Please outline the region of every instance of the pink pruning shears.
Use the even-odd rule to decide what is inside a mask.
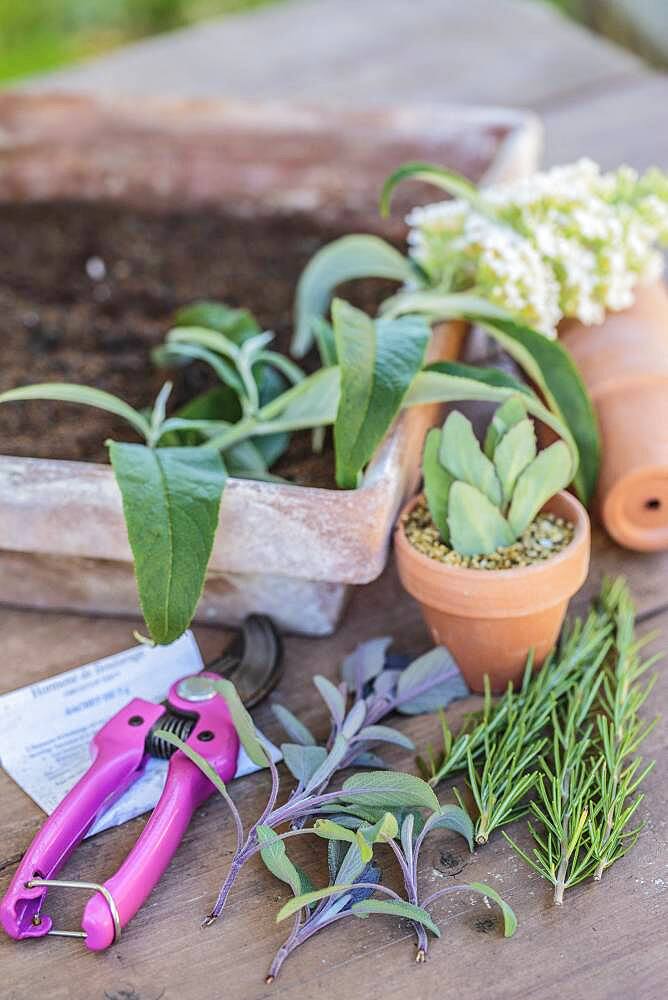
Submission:
[[[274,686],[280,674],[283,647],[272,622],[264,616],[253,615],[245,620],[240,634],[228,651],[204,672],[187,676],[173,684],[163,705],[135,698],[104,725],[91,742],[92,764],[43,825],[26,852],[0,905],[0,923],[14,939],[35,938],[48,934],[84,938],[88,948],[98,952],[117,942],[123,929],[141,907],[167,867],[178,846],[195,810],[214,793],[214,785],[184,753],[154,734],[161,729],[176,734],[206,760],[225,783],[234,777],[240,742],[226,704],[212,684],[222,676],[233,677],[246,707],[256,705]],[[58,871],[100,815],[140,776],[149,757],[169,759],[167,780],[160,798],[138,840],[117,872],[103,884],[56,879]],[[94,893],[85,907],[81,930],[67,931],[53,929],[52,918],[42,911],[49,887],[78,888]]]

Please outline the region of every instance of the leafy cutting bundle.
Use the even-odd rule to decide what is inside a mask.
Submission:
[[[505,937],[513,934],[517,924],[512,910],[494,889],[483,883],[454,884],[435,892],[425,892],[417,870],[425,838],[438,829],[449,829],[462,836],[472,850],[474,829],[466,810],[456,804],[441,804],[429,784],[414,775],[392,770],[377,754],[377,747],[387,743],[413,750],[412,740],[381,721],[394,712],[411,715],[441,707],[467,692],[448,650],[436,648],[399,670],[385,664],[389,637],[364,642],[343,662],[339,686],[316,674],[313,681],[330,715],[330,733],[325,746],[319,745],[310,730],[286,708],[276,704],[273,711],[292,742],[281,745],[284,761],[296,782],[284,804],[278,805],[280,782],[278,771],[229,680],[218,682],[218,689],[227,702],[244,747],[254,762],[271,770],[271,790],[264,810],[247,831],[223,783],[198,754],[172,733],[160,730],[156,735],[181,749],[211,778],[231,810],[237,833],[236,847],[227,876],[206,925],[220,917],[240,871],[257,853],[271,873],[289,887],[294,897],[279,910],[277,922],[293,917],[292,930],[271,964],[266,982],[274,980],[287,957],[314,935],[345,918],[383,915],[410,920],[416,933],[417,961],[424,961],[429,945],[428,935],[441,936],[433,908],[443,896],[458,892],[482,894],[501,908]],[[306,873],[290,859],[285,844],[289,838],[311,836],[326,840],[329,884],[317,890]],[[399,893],[385,883],[374,850],[385,844],[401,874],[403,890]],[[367,768],[348,777],[337,789],[332,787],[340,771],[351,768]]]

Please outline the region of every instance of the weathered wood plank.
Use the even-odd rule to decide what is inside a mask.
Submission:
[[[426,997],[441,995],[444,983],[456,984],[461,996],[481,998],[549,998],[561,995],[567,981],[569,999],[607,1000],[629,996],[658,1000],[663,991],[667,876],[665,872],[667,793],[661,776],[668,752],[664,727],[652,734],[647,752],[662,759],[648,782],[643,814],[648,826],[636,850],[605,876],[605,884],[574,890],[562,912],[551,909],[547,889],[521,865],[499,836],[470,859],[452,834],[437,835],[426,850],[423,877],[438,887],[456,878],[489,881],[510,899],[520,917],[520,930],[512,942],[500,939],[494,913],[465,893],[440,913],[451,918],[446,939],[435,944],[427,965],[415,968],[409,930],[382,918],[341,924],[291,958],[271,990],[262,983],[266,967],[286,932],[272,920],[285,894],[259,863],[251,862],[232,894],[225,923],[200,931],[199,920],[211,905],[229,854],[233,825],[217,800],[200,809],[171,868],[116,948],[100,956],[89,955],[81,944],[55,939],[19,944],[0,938],[0,955],[7,997],[27,1000],[38,993],[65,1000],[120,996],[129,989],[144,1000],[156,997],[201,1000],[224,994],[234,1000],[265,997],[399,997],[407,992]],[[288,639],[286,673],[275,696],[297,711],[321,735],[326,721],[308,679],[318,672],[334,678],[340,658],[360,639],[392,631],[397,649],[419,651],[428,643],[416,606],[403,594],[391,567],[380,581],[357,592],[344,627],[330,640]],[[0,685],[4,691],[125,646],[129,640],[128,623],[0,611],[0,631],[5,642]],[[0,774],[0,892],[4,890],[19,856],[43,818],[39,811],[5,774]],[[117,867],[144,823],[142,818],[87,842],[66,866],[71,877],[106,877]],[[256,815],[267,790],[266,775],[255,775],[233,785],[233,795],[247,821]],[[323,881],[322,847],[305,838],[295,841],[294,857]],[[602,548],[605,560],[640,580],[645,558]],[[421,745],[436,736],[436,719],[428,716],[399,723]],[[650,711],[667,711],[668,674],[662,670]],[[63,926],[76,926],[81,905],[70,899],[57,905]],[[198,633],[206,657],[218,652],[222,634],[205,628]],[[279,735],[265,704],[256,715],[271,736]],[[644,628],[668,627],[668,613],[654,615]],[[411,770],[411,755],[397,749],[393,760]],[[455,720],[468,705],[465,701],[448,713]]]
[[[546,133],[545,161],[549,165],[568,162],[586,155],[593,157],[607,170],[625,162],[641,170],[653,165],[665,168],[668,163],[668,131],[667,127],[668,79],[665,75],[649,75],[644,79],[626,82],[603,90],[599,93],[571,97],[567,102],[547,108],[542,112]]]
[[[634,78],[646,72],[640,60],[558,15],[548,4],[491,0],[418,0],[352,0],[324,3],[320,0],[299,0],[200,25],[133,45],[87,64],[42,78],[37,86],[190,96],[289,97],[300,100],[407,101],[454,101],[515,105],[537,108],[559,95],[601,86],[613,80]]]

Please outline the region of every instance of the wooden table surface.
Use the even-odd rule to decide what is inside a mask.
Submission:
[[[441,886],[452,880],[488,880],[514,905],[520,924],[515,938],[505,941],[485,904],[465,894],[438,912],[445,929],[425,965],[416,967],[410,929],[385,918],[345,922],[314,939],[288,961],[274,986],[264,986],[265,971],[285,932],[272,918],[287,894],[257,860],[250,863],[232,893],[225,919],[207,930],[199,929],[229,861],[233,825],[219,800],[199,810],[171,868],[118,945],[102,955],[91,955],[80,943],[53,938],[19,944],[0,937],[1,997],[13,1000],[203,1000],[271,997],[343,1000],[350,998],[540,998],[652,1000],[664,996],[668,967],[666,728],[659,724],[646,747],[659,763],[647,782],[641,814],[646,826],[636,850],[607,873],[600,885],[589,884],[570,892],[562,910],[551,907],[549,889],[515,857],[498,834],[471,857],[452,833],[435,834],[424,851],[422,877]],[[546,122],[546,161],[559,162],[587,153],[609,167],[623,160],[640,167],[668,162],[667,81],[634,58],[564,21],[543,4],[491,0],[300,0],[134,45],[88,65],[39,81],[34,86],[133,92],[359,101],[459,101],[526,106],[539,111]],[[317,672],[335,679],[340,659],[361,639],[391,633],[399,650],[419,652],[429,643],[416,606],[400,589],[391,565],[379,581],[356,592],[342,627],[328,640],[289,639],[286,644],[286,672],[275,696],[302,716],[322,736],[327,722],[309,678]],[[131,623],[0,609],[0,691],[6,691],[129,646]],[[582,608],[606,572],[626,574],[637,600],[642,631],[663,630],[651,648],[666,648],[668,632],[668,555],[635,555],[621,550],[595,532],[592,575],[576,603]],[[21,855],[43,819],[39,809],[4,773],[0,773],[0,893],[4,890]],[[66,865],[69,877],[103,880],[117,868],[145,822],[140,818],[87,842]],[[268,787],[266,774],[236,781],[231,792],[247,822],[256,817]],[[322,851],[308,839],[295,841],[294,857],[323,882]],[[398,723],[420,746],[438,735],[435,718],[423,717]],[[649,711],[666,714],[668,695],[666,668],[662,666]],[[218,650],[224,638],[219,631],[197,630],[205,658]],[[60,897],[61,920],[74,927],[81,905]],[[280,736],[265,705],[256,715],[270,736]],[[397,749],[393,762],[411,770],[412,756]],[[454,720],[473,700],[448,711]],[[512,832],[524,841],[524,821]]]

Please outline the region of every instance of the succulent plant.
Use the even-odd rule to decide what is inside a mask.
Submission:
[[[458,411],[450,412],[441,429],[433,428],[427,436],[423,457],[424,488],[431,516],[445,543],[462,555],[490,554],[501,547],[512,545],[532,522],[545,503],[556,493],[568,485],[572,471],[567,445],[561,440],[538,452],[534,427],[522,398],[518,395],[509,398],[495,413],[488,427],[482,448],[475,435],[471,422]]]

